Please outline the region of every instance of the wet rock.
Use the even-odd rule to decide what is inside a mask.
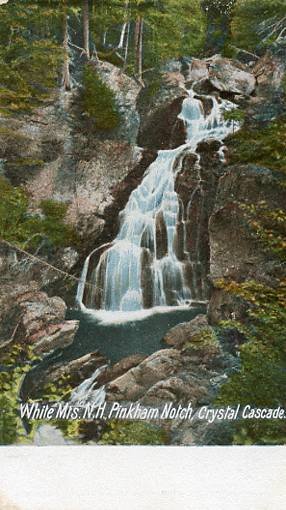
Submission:
[[[55,382],[63,380],[66,380],[69,385],[75,387],[82,383],[86,379],[92,376],[96,369],[106,364],[107,360],[97,351],[89,353],[79,358],[72,360],[54,364],[37,374],[36,381],[32,381],[31,384],[37,390],[39,386],[42,386],[51,382]]]
[[[178,116],[181,111],[183,99],[186,95],[181,92],[179,97],[168,101],[157,107],[153,107],[142,119],[138,137],[138,143],[140,146],[155,150],[171,149],[183,144],[186,138],[186,133],[185,126],[182,120],[178,119]]]
[[[186,74],[186,80],[192,82],[196,82],[201,80],[206,79],[209,77],[208,64],[206,60],[193,59],[189,66],[188,72]]]
[[[152,255],[148,249],[143,249],[141,257],[141,269],[142,267],[141,276],[141,285],[143,297],[143,308],[151,308],[153,305],[153,271],[151,266],[153,259]]]
[[[218,152],[221,144],[216,140],[209,140],[200,143],[197,150],[200,156],[200,170],[197,164],[197,156],[193,154],[186,154],[183,159],[181,169],[178,173],[176,178],[175,189],[179,196],[181,205],[182,215],[184,222],[183,229],[185,234],[179,233],[183,226],[178,225],[175,241],[175,248],[180,258],[186,260],[185,267],[185,277],[191,290],[192,299],[201,300],[207,299],[209,294],[209,284],[207,276],[209,269],[209,228],[208,230],[209,219],[212,213],[215,201],[215,191],[217,187],[219,177],[224,170],[224,166],[220,159]],[[184,241],[184,247],[180,242]]]
[[[156,259],[160,259],[167,255],[168,251],[168,241],[167,228],[165,222],[163,211],[159,211],[156,216]]]

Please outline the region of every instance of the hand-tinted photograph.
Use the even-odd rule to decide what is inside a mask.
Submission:
[[[284,0],[9,0],[0,4],[0,445],[151,445],[180,446],[239,445],[280,445],[286,443],[286,233],[286,6]]]

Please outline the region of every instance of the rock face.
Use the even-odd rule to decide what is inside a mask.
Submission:
[[[113,191],[136,166],[142,158],[136,147],[136,142],[139,125],[139,117],[136,104],[140,86],[118,68],[106,62],[96,65],[96,70],[105,82],[114,92],[121,120],[119,127],[108,132],[102,133],[84,117],[79,107],[78,92],[75,88],[71,93],[60,92],[52,98],[54,104],[36,110],[31,117],[0,119],[0,134],[3,139],[0,150],[0,157],[4,162],[4,173],[13,184],[24,184],[31,198],[31,209],[37,211],[40,201],[49,198],[65,202],[68,206],[66,220],[75,227],[79,235],[86,240],[91,235],[93,244],[103,231],[106,219],[105,210],[111,206],[116,200],[113,195]]]
[[[132,146],[136,145],[137,136],[140,120],[137,108],[137,100],[141,87],[136,81],[127,75],[119,68],[107,62],[100,62],[95,64],[95,69],[100,75],[103,81],[112,89],[115,94],[119,112],[121,115],[121,120],[116,137],[127,141]]]
[[[29,286],[22,285],[14,286],[13,290],[8,286],[2,286],[0,300],[0,335],[2,348],[18,341],[25,344],[31,345],[35,354],[41,356],[48,353],[57,348],[63,348],[72,343],[78,328],[78,321],[65,321],[66,306],[63,300],[58,297],[50,297],[45,293],[39,290],[36,282],[32,282]]]
[[[280,91],[286,67],[286,50],[285,45],[282,40],[281,43],[274,43],[262,58],[258,60],[253,70],[255,76],[257,81],[257,92],[259,96],[273,96],[274,93]]]
[[[171,65],[163,68],[160,80],[154,88],[154,82],[142,90],[138,98],[138,108],[141,120],[138,136],[138,146],[145,147],[154,150],[175,148],[185,142],[186,134],[185,128],[183,122],[177,117],[181,110],[183,99],[188,96],[185,87],[185,79],[182,73],[182,64],[178,61],[173,61]]]
[[[285,191],[279,186],[279,182],[271,170],[253,165],[242,165],[229,168],[224,176],[220,177],[218,188],[215,208],[210,220],[209,230],[210,234],[210,270],[211,278],[216,279],[225,277],[240,280],[247,277],[261,279],[267,268],[266,263],[269,257],[258,245],[245,221],[243,213],[239,206],[240,203],[257,204],[262,201],[266,202],[270,209],[282,208],[285,203]]]
[[[264,284],[272,286],[281,270],[281,266],[273,261],[269,255],[254,237],[252,231],[248,226],[240,204],[245,203],[250,205],[265,202],[269,209],[284,208],[286,197],[285,190],[281,185],[278,178],[271,170],[253,165],[238,165],[228,168],[227,172],[220,178],[219,182],[215,207],[209,223],[210,245],[210,276],[215,286],[215,281],[220,279],[233,280],[238,282],[249,279],[254,279]],[[209,308],[209,320],[214,323],[222,319],[241,318],[245,315],[245,306],[242,301],[227,294],[222,290],[215,288],[212,292]]]
[[[177,230],[176,246],[178,259],[185,261],[186,275],[190,287],[192,292],[192,298],[201,300],[207,298],[209,294],[209,283],[208,279],[209,267],[209,219],[214,207],[217,186],[219,177],[224,173],[224,165],[220,159],[218,151],[220,146],[219,142],[215,140],[208,140],[199,144],[198,151],[200,158],[200,169],[197,165],[197,157],[193,154],[186,154],[182,163],[182,167],[177,176],[176,181],[176,190],[180,198],[181,204],[181,213]]]

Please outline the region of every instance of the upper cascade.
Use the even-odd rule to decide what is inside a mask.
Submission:
[[[205,113],[203,102],[191,89],[183,102],[179,117],[186,125],[187,141],[176,149],[159,151],[156,159],[148,168],[141,183],[131,194],[125,208],[120,214],[120,231],[111,246],[103,252],[96,267],[92,267],[91,256],[86,259],[77,294],[77,302],[82,306],[110,311],[135,311],[158,306],[174,306],[183,305],[192,299],[190,280],[190,262],[187,250],[184,250],[184,258],[178,256],[179,225],[183,224],[180,200],[175,190],[176,175],[180,171],[183,159],[187,153],[197,154],[197,165],[199,166],[200,157],[196,152],[199,142],[213,138],[221,141],[235,129],[239,129],[239,124],[224,119],[224,112],[236,108],[234,103],[211,96],[204,96],[210,103],[209,113]],[[86,285],[87,275],[89,284]]]

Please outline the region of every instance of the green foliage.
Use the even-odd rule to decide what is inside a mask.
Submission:
[[[115,421],[111,421],[108,425],[107,429],[103,434],[98,444],[107,445],[163,445],[168,443],[168,438],[166,432],[156,426],[144,422],[136,421],[131,422]]]
[[[276,170],[285,172],[286,166],[286,117],[284,116],[269,123],[269,125],[263,128],[244,128],[228,138],[229,155],[231,164],[238,163],[252,163]]]
[[[286,13],[286,8],[284,0],[237,0],[235,7],[232,24],[232,41],[235,46],[246,50],[255,51],[257,46],[262,46],[266,47],[274,41],[279,34],[279,29],[277,33],[273,31],[275,23],[284,17]]]
[[[4,445],[13,444],[21,440],[24,436],[24,432],[18,412],[19,409],[18,394],[21,382],[24,375],[29,371],[30,367],[27,363],[23,361],[23,357],[26,358],[33,359],[33,355],[27,346],[14,345],[9,353],[1,356],[1,365],[4,364],[0,371],[0,444]]]
[[[29,213],[28,208],[29,203],[27,195],[23,189],[19,187],[14,187],[4,178],[0,176],[0,238],[24,248],[32,248],[38,246],[40,240],[44,238],[48,240],[53,246],[68,246],[77,242],[76,236],[73,229],[64,223],[64,218],[66,213],[67,205],[52,200],[42,201],[40,205],[45,216]]]
[[[83,109],[86,115],[95,122],[96,128],[100,130],[110,130],[115,128],[119,125],[120,118],[116,103],[115,96],[113,92],[102,80],[91,65],[86,65],[84,69],[83,78],[83,88],[81,98]]]
[[[47,6],[41,5],[37,2],[24,1],[11,2],[0,7],[0,113],[29,113],[32,108],[39,105],[48,98],[52,90],[58,84],[59,71],[63,56],[63,52],[60,43],[61,37],[59,28],[61,24],[61,9],[51,9]]]
[[[244,120],[245,116],[245,111],[237,108],[233,108],[235,109],[229,111],[225,111],[223,115],[225,120],[238,121],[240,122]]]
[[[18,396],[21,383],[24,376],[30,369],[30,362],[38,359],[33,353],[33,347],[25,344],[14,344],[13,348],[7,353],[1,356],[1,362],[0,379],[0,445],[19,444],[30,444],[37,429],[41,425],[48,424],[58,428],[64,433],[65,437],[78,439],[80,435],[79,429],[80,421],[74,420],[36,420],[30,422],[31,428],[28,436],[25,432],[19,414],[19,400]],[[41,389],[41,397],[40,402],[62,402],[68,399],[70,395],[71,389],[69,378],[63,376],[55,383],[51,382],[46,384]],[[29,403],[37,402],[39,399],[29,399]]]
[[[285,259],[286,249],[286,213],[284,210],[280,209],[269,210],[269,209],[265,201],[261,201],[256,204],[241,204],[240,207],[243,211],[253,237],[261,242],[263,249],[275,255],[275,256],[283,261]]]
[[[286,351],[285,347],[286,329],[286,282],[282,280],[277,288],[271,288],[253,281],[241,283],[232,282],[228,283],[221,281],[216,284],[226,291],[245,300],[249,304],[248,317],[248,323],[239,326],[247,341],[240,349],[241,370],[232,376],[222,388],[217,400],[218,404],[236,405],[238,403],[245,405],[249,404],[258,407],[269,407],[286,406],[285,394],[286,380]],[[237,423],[234,441],[239,444],[250,443],[264,444],[271,437],[271,443],[280,444],[285,436],[285,427],[278,423],[269,424],[262,421],[251,420]],[[237,327],[236,321],[229,321],[228,328],[232,322],[233,328]],[[273,434],[274,430],[278,435]]]
[[[123,24],[129,23],[129,49],[124,67],[132,74],[136,74],[135,51],[134,45],[136,21],[139,15],[144,20],[143,35],[143,46],[144,50],[143,67],[146,71],[154,66],[158,67],[168,60],[186,55],[198,55],[202,52],[205,36],[205,17],[202,11],[199,0],[170,0],[163,2],[137,0],[129,3],[127,9],[125,1],[119,2],[115,0],[98,0],[91,11],[91,33],[100,52],[99,56],[103,55],[110,62],[122,65],[125,57],[126,36],[123,50],[113,51],[118,45]],[[118,59],[118,52],[121,56],[121,63]],[[102,44],[105,39],[105,48]]]
[[[192,351],[198,351],[202,349],[208,348],[209,349],[216,348],[219,346],[218,339],[215,332],[213,328],[207,326],[207,327],[201,329],[199,332],[192,336],[191,342],[187,342],[184,346],[185,349]]]

